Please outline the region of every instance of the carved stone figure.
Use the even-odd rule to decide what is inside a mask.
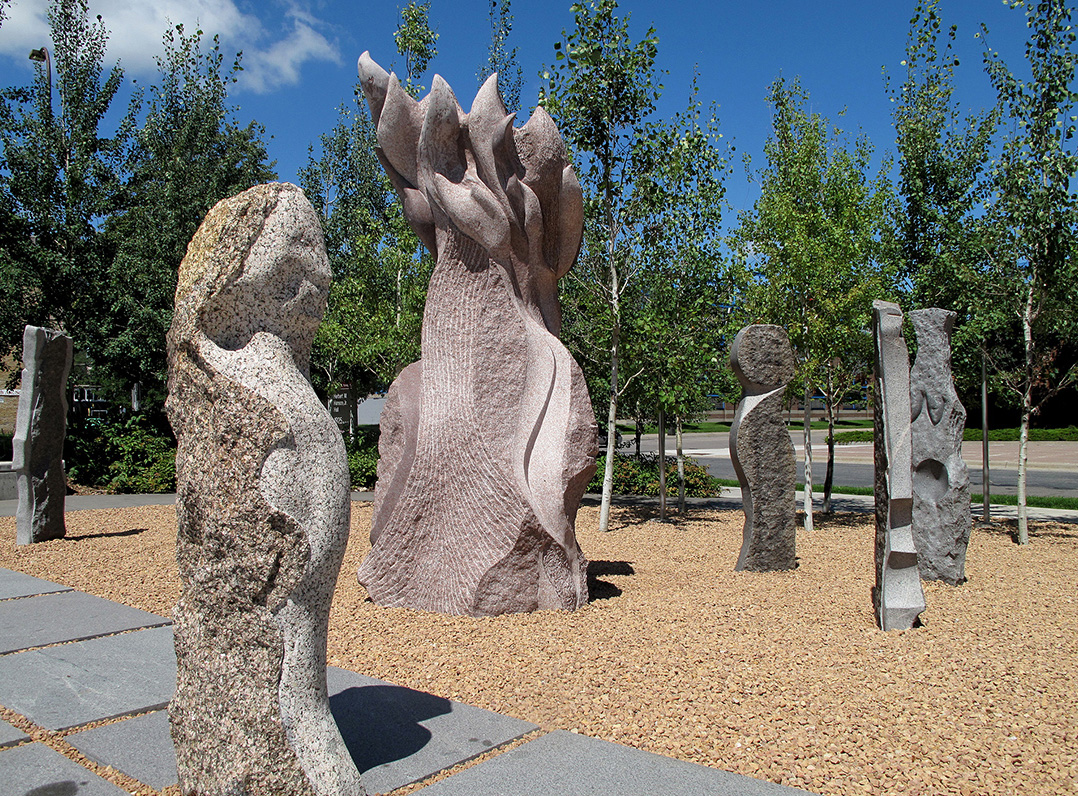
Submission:
[[[13,452],[12,467],[16,473],[18,503],[16,509],[16,543],[20,545],[60,538],[66,534],[65,517],[66,482],[63,459],[68,404],[66,396],[67,379],[72,365],[73,340],[59,331],[26,325],[23,338],[23,369],[15,432],[12,442]]]
[[[582,190],[567,160],[564,144],[550,117],[539,107],[525,126],[516,129],[499,97],[495,75],[483,85],[466,115],[448,85],[436,75],[431,93],[419,103],[365,53],[359,60],[360,79],[377,128],[380,160],[401,197],[406,218],[437,261],[428,290],[422,327],[422,359],[406,368],[392,386],[382,413],[379,468],[369,554],[357,575],[376,603],[456,614],[489,615],[549,608],[575,609],[587,602],[586,564],[575,535],[576,509],[595,468],[596,427],[582,372],[558,338],[561,324],[556,282],[573,265],[582,236]]]
[[[307,380],[312,339],[326,307],[330,276],[319,220],[301,190],[289,184],[260,185],[214,206],[192,240],[179,272],[174,319],[168,336],[169,392],[166,408],[177,437],[177,562],[183,590],[174,612],[177,685],[170,712],[181,789],[186,794],[274,793],[342,796],[363,793],[360,778],[330,712],[326,686],[326,637],[330,604],[348,534],[350,510],[349,477],[342,437]]]
[[[873,591],[877,621],[883,630],[910,629],[926,607],[919,574],[912,528],[912,508],[910,383],[908,351],[902,334],[902,312],[897,304],[876,300],[873,304],[873,326],[875,357],[874,380],[874,421],[876,538],[875,549],[876,582]]]
[[[964,563],[972,526],[969,472],[961,454],[966,412],[955,390],[951,368],[951,333],[956,316],[955,312],[933,308],[910,311],[909,316],[917,335],[918,348],[911,375],[913,531],[921,578],[928,580],[942,580],[952,586],[965,582]]]
[[[785,385],[793,378],[795,366],[793,354],[786,332],[781,326],[756,324],[742,329],[735,338],[731,351],[731,365],[744,390],[744,396],[738,405],[730,431],[730,450],[733,466],[740,482],[745,519],[742,548],[735,569],[760,571],[787,570],[796,567],[796,511],[795,492],[796,470],[794,449],[781,415]]]

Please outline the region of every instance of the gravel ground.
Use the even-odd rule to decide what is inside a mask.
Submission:
[[[870,598],[873,532],[869,515],[839,515],[799,538],[800,568],[786,573],[734,573],[742,523],[740,512],[701,511],[680,522],[654,523],[652,508],[615,509],[611,533],[598,534],[596,508],[581,509],[580,541],[592,564],[594,601],[578,613],[553,612],[474,619],[375,607],[353,574],[368,548],[370,506],[354,503],[352,534],[333,607],[328,657],[333,664],[555,728],[574,730],[647,750],[826,794],[1078,794],[1078,525],[1035,524],[1030,545],[1019,549],[1007,530],[975,530],[967,564],[968,583],[958,588],[927,584],[925,626],[908,632],[880,633],[873,624]],[[13,519],[0,517],[0,565],[166,615],[179,592],[174,567],[175,509],[165,507],[69,512],[67,539],[16,549]]]

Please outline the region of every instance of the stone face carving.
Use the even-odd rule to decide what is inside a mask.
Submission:
[[[16,473],[18,503],[16,510],[16,543],[22,545],[64,537],[66,530],[64,515],[66,490],[63,456],[68,404],[66,396],[67,379],[72,365],[73,345],[71,338],[58,331],[27,325],[23,339],[23,370],[13,446],[12,466]]]
[[[392,386],[382,413],[379,472],[371,534],[372,548],[357,575],[376,603],[457,614],[486,615],[550,608],[574,609],[587,602],[586,561],[574,536],[577,507],[595,467],[596,426],[581,369],[557,338],[561,323],[556,284],[575,260],[582,234],[582,193],[552,119],[539,107],[525,126],[516,129],[499,96],[494,75],[483,85],[466,115],[447,84],[436,75],[431,93],[419,103],[365,53],[359,60],[360,79],[378,131],[379,157],[401,198],[407,220],[438,260],[427,292],[420,361],[406,368]]]
[[[744,390],[744,395],[736,410],[730,433],[730,452],[733,465],[741,485],[745,521],[742,547],[735,569],[760,571],[785,570],[796,567],[796,514],[795,491],[796,470],[794,449],[781,415],[784,389],[794,375],[795,363],[786,332],[781,326],[757,324],[743,328],[737,335],[731,349],[731,365]]]
[[[902,333],[902,312],[897,304],[876,300],[873,304],[873,326],[875,357],[874,390],[875,490],[876,528],[875,558],[876,578],[873,595],[878,624],[883,630],[910,629],[925,608],[912,529],[912,509],[910,381],[908,353]]]
[[[180,783],[184,794],[274,793],[344,796],[363,793],[360,777],[331,716],[326,688],[326,637],[330,604],[348,534],[350,503],[348,468],[342,438],[307,380],[311,342],[326,306],[330,274],[318,218],[300,190],[289,184],[260,185],[214,206],[191,241],[179,273],[174,320],[168,335],[169,395],[166,408],[177,437],[178,526],[177,559],[183,590],[174,612],[178,686],[170,710]]]
[[[913,531],[921,577],[927,580],[942,580],[952,586],[965,582],[964,567],[967,547],[972,527],[969,472],[961,454],[966,412],[955,390],[951,368],[951,333],[956,316],[955,312],[932,308],[912,311],[908,314],[917,335],[918,349],[911,373]]]

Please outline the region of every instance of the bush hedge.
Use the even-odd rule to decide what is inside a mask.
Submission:
[[[616,453],[613,476],[613,494],[626,495],[659,496],[659,470],[657,453],[644,453],[638,459],[635,455]],[[706,468],[693,459],[685,458],[686,495],[692,497],[710,497],[718,494],[721,485],[718,480],[710,475]],[[678,483],[676,457],[668,456],[666,460],[667,497],[677,497]],[[588,485],[588,492],[601,493],[606,459],[605,453],[598,457],[596,474]]]

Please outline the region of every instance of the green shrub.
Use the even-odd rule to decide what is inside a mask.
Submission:
[[[358,434],[350,439],[346,439],[346,447],[348,455],[348,463],[352,489],[366,491],[374,488],[377,478],[377,465],[379,460],[378,445],[378,426],[373,426],[362,430]]]
[[[167,493],[175,490],[175,464],[176,446],[171,434],[154,428],[142,414],[116,420],[99,418],[74,418],[69,424],[65,447],[65,467],[70,480],[81,485],[121,493]]]
[[[615,454],[613,478],[613,494],[622,495],[659,496],[659,484],[658,455],[653,453],[637,456],[628,454]],[[706,468],[691,458],[685,458],[686,495],[692,497],[709,497],[717,494],[720,487],[719,481],[710,475]],[[676,457],[667,456],[666,461],[666,490],[669,497],[677,497],[678,485]],[[588,487],[588,492],[601,493],[606,458],[604,453],[598,457],[596,473]]]

